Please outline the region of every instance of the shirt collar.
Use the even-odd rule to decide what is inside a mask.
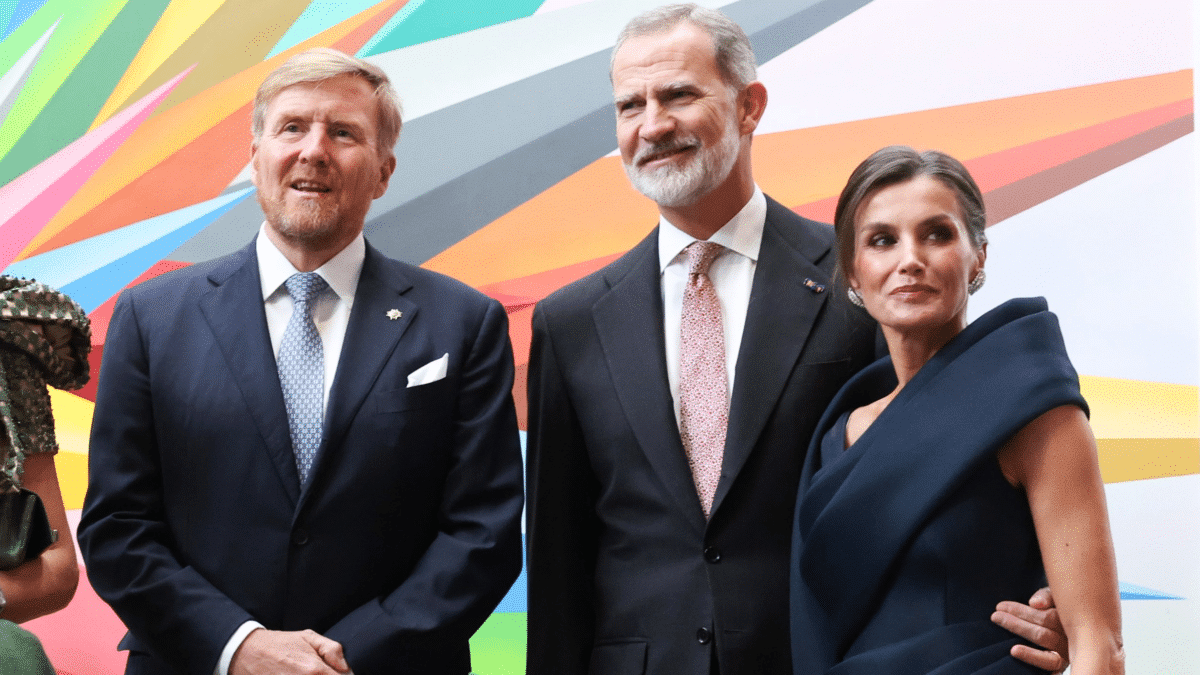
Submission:
[[[352,241],[332,258],[315,271],[340,298],[352,298],[355,292],[365,257],[365,240],[361,232]],[[260,228],[255,244],[256,254],[264,302],[278,291],[289,277],[299,272],[267,236],[265,221]]]
[[[716,243],[756,262],[761,245],[765,223],[767,205],[765,195],[756,185],[754,192],[747,204],[727,223],[707,240]],[[684,249],[697,240],[672,224],[665,217],[660,216],[658,243],[661,272],[682,253]]]

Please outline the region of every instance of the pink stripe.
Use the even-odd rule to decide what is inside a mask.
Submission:
[[[110,156],[154,110],[157,106],[195,66],[193,65],[98,127],[45,160],[0,189],[0,270],[14,259]]]

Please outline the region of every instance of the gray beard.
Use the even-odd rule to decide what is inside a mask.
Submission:
[[[334,204],[325,212],[316,204],[310,204],[298,209],[299,213],[289,212],[282,202],[267,202],[260,194],[259,201],[268,222],[278,234],[288,240],[312,244],[323,244],[335,236],[338,222],[338,205]]]
[[[639,156],[634,161],[623,166],[634,188],[661,206],[672,208],[693,205],[727,179],[737,159],[741,139],[732,123],[717,144],[701,148],[689,162],[680,168],[665,166],[652,170],[637,169]],[[659,151],[664,148],[682,144],[699,143],[694,139],[676,139],[671,142],[657,145],[638,155],[643,155]]]

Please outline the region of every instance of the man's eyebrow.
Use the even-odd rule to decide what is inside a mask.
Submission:
[[[654,88],[651,95],[658,97],[674,93],[695,91],[698,88],[694,82],[686,81],[676,81],[663,84]],[[614,104],[618,106],[644,98],[641,93],[637,93],[614,96]]]
[[[357,130],[365,129],[365,126],[359,122],[347,119],[341,119],[335,118],[327,121],[327,127],[346,128]]]
[[[683,90],[692,90],[696,89],[695,83],[687,81],[675,81],[664,84],[660,87],[656,88],[655,93],[666,93],[677,92]]]
[[[624,104],[633,102],[642,98],[640,94],[626,94],[618,96],[614,96],[614,105],[619,106]]]

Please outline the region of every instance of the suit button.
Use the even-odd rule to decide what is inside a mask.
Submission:
[[[696,635],[697,640],[700,644],[705,645],[709,644],[712,639],[712,632],[706,627],[702,627],[697,630]]]
[[[292,541],[294,545],[301,546],[305,545],[310,541],[307,532],[303,529],[296,529],[292,535]]]
[[[706,547],[703,552],[703,556],[706,561],[714,564],[720,562],[721,558],[721,553],[719,549],[715,547]]]

